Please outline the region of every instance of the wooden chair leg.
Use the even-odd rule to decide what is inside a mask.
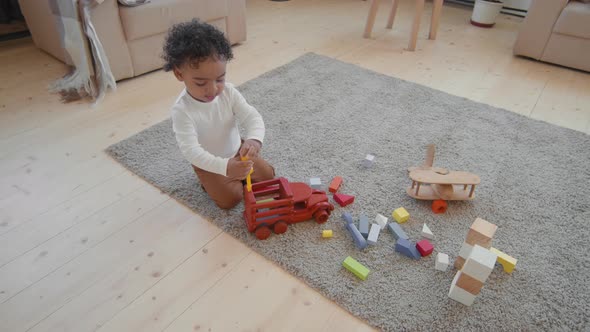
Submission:
[[[399,1],[400,0],[392,0],[392,7],[389,16],[386,28],[388,29],[392,29],[393,24],[397,9]]]
[[[408,48],[409,51],[414,51],[416,47],[418,32],[419,30],[421,17],[424,9],[424,6],[425,0],[416,0],[415,3],[415,14],[409,43]]]
[[[439,23],[439,19],[441,14],[443,4],[443,0],[433,0],[433,8],[431,20],[430,27],[429,39],[433,40],[436,39],[437,32]]]
[[[375,21],[376,16],[379,5],[379,0],[371,0],[370,7],[367,19],[364,33],[363,37],[366,38],[370,38],[373,28]]]

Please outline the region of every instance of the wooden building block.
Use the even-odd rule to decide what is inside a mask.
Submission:
[[[476,279],[461,271],[458,272],[458,277],[455,285],[470,293],[474,295],[478,295],[483,287],[484,283]]]
[[[392,216],[398,223],[402,223],[406,222],[409,218],[410,216],[406,209],[402,207],[399,208],[394,210],[392,214]]]
[[[465,258],[459,256],[455,259],[454,263],[454,267],[459,270],[462,268],[465,262]]]
[[[422,236],[428,239],[434,239],[434,235],[433,234],[429,228],[426,224],[423,224],[422,230],[421,233]]]
[[[459,256],[465,259],[467,259],[471,253],[472,249],[473,251],[473,246],[470,245],[466,243],[464,243],[461,248],[459,254]]]
[[[452,282],[449,292],[449,297],[454,300],[467,306],[472,305],[476,297],[476,296],[464,290],[456,285],[456,283],[462,271],[458,271]]]
[[[384,229],[387,224],[388,220],[387,217],[384,216],[380,214],[377,214],[376,219],[375,217],[375,222],[382,228],[380,229]]]
[[[354,259],[349,256],[343,261],[342,265],[360,279],[365,281],[367,277],[370,271],[370,270]]]
[[[435,269],[441,271],[446,271],[449,265],[449,257],[447,254],[443,253],[438,253],[436,257],[435,265]]]
[[[355,197],[351,195],[347,195],[338,193],[335,193],[333,196],[334,200],[342,207],[344,207],[354,202]]]
[[[322,233],[322,237],[325,238],[332,238],[333,236],[333,231],[331,230],[323,230]]]
[[[468,258],[466,259],[461,271],[469,276],[482,282],[485,282],[488,277],[493,269],[498,256],[487,249],[482,247],[478,245],[475,245]]]
[[[433,246],[428,240],[424,239],[416,243],[416,248],[422,257],[424,257],[430,255],[433,251]]]
[[[338,176],[336,176],[332,181],[329,187],[329,191],[333,193],[336,193],[340,187],[342,183],[343,180],[342,177]]]
[[[517,261],[518,260],[514,258],[497,249],[492,247],[490,250],[491,252],[496,254],[497,256],[497,262],[503,266],[503,270],[507,273],[512,273],[516,265]]]
[[[369,223],[370,225],[368,218],[365,214],[361,214],[359,220],[359,230],[363,237],[367,238],[369,234]]]
[[[362,163],[362,164],[365,168],[369,168],[373,166],[374,165],[375,157],[375,156],[371,154],[367,154],[365,158]]]
[[[473,248],[473,246],[466,243],[463,243],[463,244],[460,250],[459,255],[455,261],[454,265],[455,267],[456,268],[460,270],[462,268],[465,261],[469,256]]]
[[[366,240],[361,234],[357,228],[354,223],[347,223],[346,226],[347,229],[351,235],[354,241],[357,248],[361,250],[367,247],[367,243]]]
[[[494,235],[497,229],[497,226],[485,220],[480,218],[476,218],[476,219],[469,229],[465,242],[471,245],[476,245],[476,244],[488,249],[491,247],[491,242]]]
[[[370,232],[369,233],[367,239],[368,244],[374,245],[378,242],[377,241],[381,228],[379,225],[375,224],[371,224]]]
[[[400,238],[396,242],[395,247],[395,251],[396,251],[406,256],[417,260],[421,258],[421,256],[417,249],[416,250],[416,245],[412,242],[408,240]]]
[[[395,223],[388,223],[387,226],[391,232],[394,237],[396,241],[401,238],[408,240],[409,238],[403,230],[399,224]]]
[[[342,219],[347,223],[353,223],[353,219],[351,214],[348,212],[343,212],[342,215]]]
[[[322,186],[321,179],[316,177],[317,178],[311,178],[310,181],[310,186],[314,189],[321,190],[322,188]]]

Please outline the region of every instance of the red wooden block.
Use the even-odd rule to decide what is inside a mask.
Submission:
[[[428,240],[424,239],[416,243],[416,247],[417,249],[420,253],[422,257],[424,257],[430,255],[433,251],[433,246]]]
[[[333,196],[334,200],[342,207],[344,207],[354,202],[354,196],[336,193]]]
[[[338,176],[336,176],[332,181],[329,187],[329,191],[333,193],[336,193],[341,185],[343,180],[342,177]]]

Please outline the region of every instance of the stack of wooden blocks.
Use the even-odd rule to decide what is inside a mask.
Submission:
[[[477,218],[470,228],[467,235],[465,242],[462,247],[459,256],[455,261],[455,267],[459,270],[453,280],[449,293],[449,297],[463,304],[468,306],[472,304],[479,293],[494,267],[498,256],[490,250],[492,238],[497,229],[497,226],[479,218]]]
[[[462,268],[466,260],[469,256],[475,245],[478,245],[484,248],[491,249],[492,239],[497,229],[497,226],[481,218],[477,218],[471,226],[466,237],[466,239],[459,253],[459,257],[455,261],[454,266],[459,270]]]

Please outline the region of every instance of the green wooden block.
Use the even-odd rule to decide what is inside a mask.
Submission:
[[[354,274],[359,278],[362,280],[366,280],[367,277],[370,271],[370,270],[351,257],[349,255],[342,263],[345,268]]]

